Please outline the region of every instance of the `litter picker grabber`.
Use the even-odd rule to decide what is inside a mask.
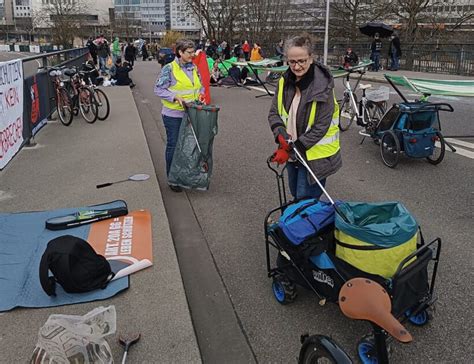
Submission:
[[[329,201],[334,207],[335,210],[338,214],[344,221],[349,222],[345,215],[344,214],[339,208],[316,176],[309,166],[307,162],[305,157],[303,155],[297,148],[294,142],[290,140],[288,143],[291,145],[295,153],[296,158],[306,169],[310,174]]]
[[[96,186],[97,190],[98,189],[110,186],[114,184],[130,181],[144,181],[149,179],[151,177],[147,174],[136,174],[130,176],[126,179],[118,181],[110,182],[97,185]]]
[[[125,364],[129,348],[137,342],[138,342],[141,337],[141,334],[137,333],[138,334],[127,335],[123,335],[125,336],[120,335],[119,340],[119,342],[124,349],[124,353],[122,359],[122,364]]]

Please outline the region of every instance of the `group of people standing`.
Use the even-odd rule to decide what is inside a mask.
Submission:
[[[389,46],[388,52],[388,56],[390,59],[390,67],[387,68],[392,71],[397,71],[400,67],[399,61],[402,54],[400,40],[397,33],[393,33],[391,36],[391,40]],[[374,63],[372,70],[376,72],[380,71],[381,65],[380,59],[381,61],[382,42],[379,34],[377,32],[371,45],[371,54],[370,58]]]
[[[200,44],[198,48],[205,50],[207,56],[215,60],[225,60],[229,59],[233,57],[247,61],[257,61],[263,59],[263,53],[260,45],[255,42],[252,47],[247,39],[240,43],[235,44],[232,49],[230,45],[226,40],[218,44],[215,39],[204,44]]]

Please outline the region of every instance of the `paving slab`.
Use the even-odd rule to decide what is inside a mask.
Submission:
[[[36,344],[38,330],[51,314],[84,314],[98,306],[115,305],[117,313],[117,332],[141,332],[143,338],[131,349],[128,359],[130,363],[200,363],[201,359],[185,294],[162,197],[139,116],[130,89],[126,87],[104,88],[111,101],[111,115],[107,120],[89,124],[77,116],[69,128],[56,121],[48,124],[35,138],[37,145],[33,148],[24,148],[0,174],[0,212],[32,211],[89,205],[120,199],[127,201],[130,210],[150,209],[152,216],[154,266],[133,275],[128,290],[108,300],[67,306],[42,309],[15,309],[0,316],[0,349],[3,363],[27,362]],[[120,183],[104,189],[95,189],[97,184],[126,178],[134,173],[146,173],[152,177],[147,181]],[[118,334],[108,337],[116,362],[120,362],[122,350],[117,343]]]

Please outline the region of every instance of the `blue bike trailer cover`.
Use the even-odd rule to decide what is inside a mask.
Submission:
[[[348,235],[365,242],[378,246],[387,248],[397,246],[406,242],[412,238],[418,231],[418,225],[415,219],[405,207],[400,202],[380,202],[376,203],[354,202],[346,202],[338,205],[347,219],[347,222],[336,213],[335,224],[336,228]]]

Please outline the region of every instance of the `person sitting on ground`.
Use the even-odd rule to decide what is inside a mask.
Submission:
[[[217,61],[215,61],[213,67],[211,71],[210,79],[210,83],[214,85],[219,83],[218,82],[223,78],[223,76],[219,68],[219,62]]]
[[[114,74],[111,79],[115,81],[115,85],[120,86],[127,86],[134,87],[135,85],[132,80],[129,76],[129,72],[133,70],[133,67],[126,61],[122,63],[122,62],[121,58],[118,58],[114,66]]]
[[[344,68],[346,68],[346,69],[354,66],[358,64],[359,61],[356,53],[351,50],[353,49],[349,47],[346,52],[345,56],[344,57]]]
[[[228,76],[223,78],[219,81],[219,85],[226,86],[234,86],[241,83],[241,73],[240,69],[237,65],[233,64],[229,69],[228,72]]]

